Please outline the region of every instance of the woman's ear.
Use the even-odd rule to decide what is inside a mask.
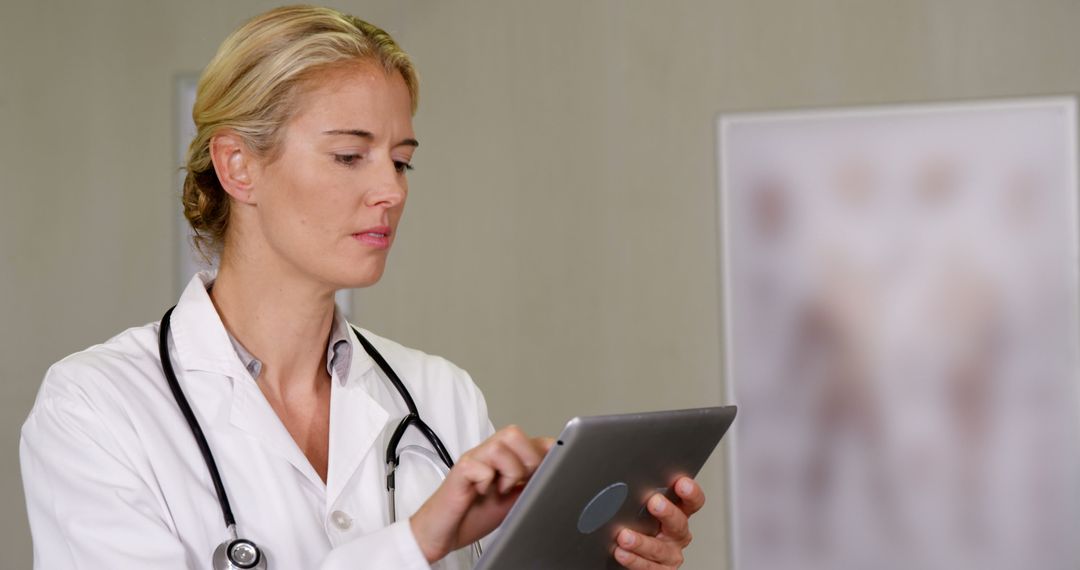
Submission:
[[[256,167],[254,155],[242,139],[234,133],[227,131],[213,137],[210,142],[210,155],[219,181],[223,189],[234,199],[241,203],[252,205],[256,203],[252,176]]]

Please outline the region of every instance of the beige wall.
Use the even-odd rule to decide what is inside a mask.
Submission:
[[[384,282],[355,296],[354,316],[364,325],[408,344],[449,357],[469,370],[487,394],[496,424],[516,422],[535,432],[553,433],[574,414],[707,405],[723,401],[721,384],[714,121],[718,113],[743,110],[1071,93],[1080,91],[1080,1],[653,1],[467,2],[335,2],[391,30],[417,61],[423,84],[417,131],[422,142],[403,231]],[[173,266],[175,205],[172,89],[175,75],[200,69],[229,30],[271,2],[7,2],[0,10],[0,343],[0,494],[8,507],[0,518],[0,568],[26,568],[31,559],[17,463],[18,430],[48,363],[130,326],[156,319],[174,299]],[[686,568],[723,568],[727,549],[723,460],[717,453],[701,477],[712,501],[694,523],[697,537]]]

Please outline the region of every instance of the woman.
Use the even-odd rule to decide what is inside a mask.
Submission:
[[[278,569],[389,568],[466,567],[468,547],[497,527],[550,446],[550,440],[530,438],[513,426],[494,432],[481,394],[464,370],[361,329],[356,334],[333,304],[336,289],[369,286],[381,277],[407,195],[407,171],[418,144],[410,121],[417,104],[417,76],[408,58],[385,32],[353,17],[324,8],[290,7],[271,11],[243,25],[226,40],[202,76],[193,113],[198,132],[189,150],[183,201],[201,249],[219,258],[218,273],[197,275],[162,322],[135,328],[51,366],[22,434],[22,466],[37,568],[204,568],[219,547],[251,563],[249,546],[232,540],[206,460],[192,440],[193,427],[182,410],[186,400],[212,454],[241,537],[259,545],[261,560]],[[705,501],[699,486],[685,478],[675,487],[682,500],[678,508],[658,494],[649,504],[663,525],[657,538],[621,531],[615,559],[629,568],[675,567],[690,539],[687,518]],[[456,461],[441,482],[421,460],[400,468],[397,501],[388,498],[384,451],[395,428],[411,411],[387,371],[395,370],[421,416]],[[407,429],[398,449],[431,449],[420,429]]]

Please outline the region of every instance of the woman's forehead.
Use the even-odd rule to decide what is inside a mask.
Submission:
[[[383,67],[370,62],[357,63],[321,71],[306,80],[298,95],[296,109],[290,122],[305,129],[328,130],[364,129],[377,134],[411,135],[411,97],[404,79],[397,70],[386,71]],[[373,130],[394,132],[377,132]]]

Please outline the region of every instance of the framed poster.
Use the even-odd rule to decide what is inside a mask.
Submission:
[[[175,106],[174,125],[177,169],[176,196],[177,212],[175,237],[176,249],[175,253],[176,265],[175,295],[177,299],[197,271],[213,269],[213,264],[207,262],[194,247],[193,232],[183,213],[180,198],[186,173],[182,168],[185,164],[188,148],[196,133],[192,114],[197,92],[198,76],[191,74],[184,74],[176,77],[174,94]],[[351,318],[351,290],[343,289],[336,293],[336,303],[347,318]]]
[[[1079,339],[1076,103],[1070,98],[723,116],[718,123],[726,390],[741,411],[730,444],[733,567],[740,570],[809,569],[1076,568],[1080,469]]]

